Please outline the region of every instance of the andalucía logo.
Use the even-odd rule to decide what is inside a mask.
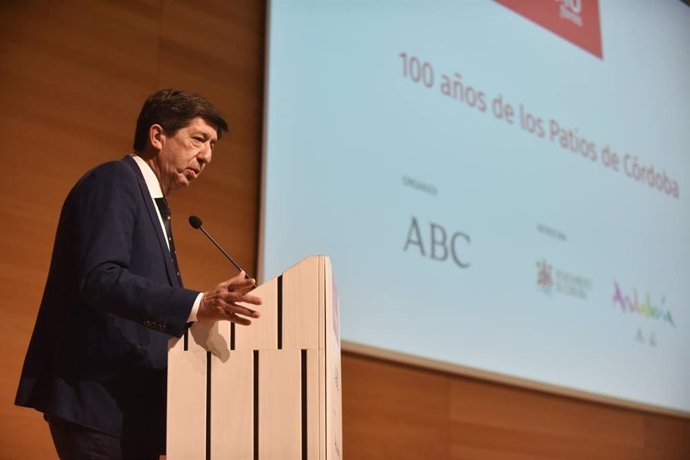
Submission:
[[[598,0],[496,0],[497,2],[550,31],[591,53],[601,59],[603,57]]]
[[[648,318],[667,322],[675,327],[671,311],[664,308],[665,298],[661,299],[661,306],[653,305],[648,292],[643,302],[638,297],[637,289],[633,289],[633,295],[624,295],[618,283],[614,279],[614,290],[613,301],[614,305],[619,306],[625,312],[631,312],[639,314]]]

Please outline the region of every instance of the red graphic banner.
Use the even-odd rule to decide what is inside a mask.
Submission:
[[[599,10],[598,0],[496,0],[497,2],[576,45],[602,59],[603,59]]]

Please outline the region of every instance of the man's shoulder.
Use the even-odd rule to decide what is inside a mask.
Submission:
[[[92,186],[97,184],[126,182],[134,184],[136,181],[136,173],[132,167],[127,163],[125,159],[120,160],[115,160],[106,162],[94,167],[86,172],[77,183],[75,188],[87,187]]]
[[[134,170],[125,159],[106,162],[94,167],[86,172],[77,182],[72,189],[67,199],[69,201],[79,196],[80,197],[116,193],[124,193],[130,195],[136,192],[138,188],[136,174]]]
[[[99,177],[111,177],[109,176],[118,177],[135,177],[135,171],[127,162],[125,158],[120,160],[114,160],[106,162],[92,168],[84,174],[83,178],[94,176]]]

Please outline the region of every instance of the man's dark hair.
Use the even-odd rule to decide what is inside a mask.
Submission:
[[[137,120],[133,146],[135,152],[140,152],[146,147],[150,128],[154,124],[160,124],[167,136],[172,136],[180,129],[186,127],[195,117],[200,117],[216,129],[218,140],[228,129],[228,125],[218,110],[206,99],[196,94],[174,89],[161,89],[149,96],[143,106]]]

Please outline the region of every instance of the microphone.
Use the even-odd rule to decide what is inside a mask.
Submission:
[[[206,236],[222,253],[239,271],[244,271],[234,260],[217,242],[203,227],[202,220],[198,216],[190,215],[189,220],[190,225],[195,229],[201,230]],[[245,279],[249,279],[250,277],[245,273]],[[256,288],[256,284],[254,284],[254,288]]]

